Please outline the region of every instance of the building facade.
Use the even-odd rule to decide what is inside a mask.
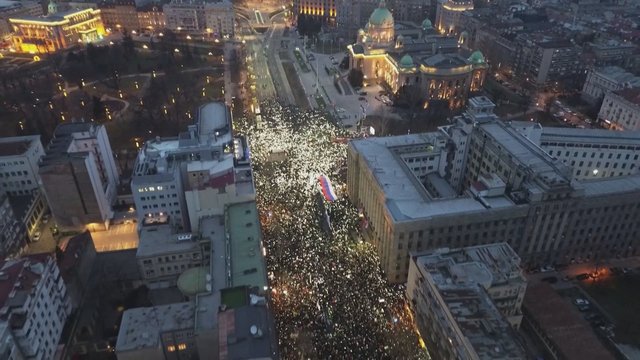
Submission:
[[[640,78],[635,76],[621,68],[616,66],[609,66],[609,67],[589,69],[581,94],[582,98],[592,104],[596,104],[603,99],[607,92],[620,90],[625,88],[636,87],[640,87]]]
[[[235,23],[233,7],[231,3],[227,1],[210,2],[198,1],[191,1],[187,2],[177,1],[173,1],[163,6],[163,11],[166,23],[166,28],[179,32],[205,34],[218,37],[229,36],[233,36]]]
[[[151,31],[163,29],[166,27],[166,22],[162,6],[155,4],[150,4],[143,6],[136,9],[138,18],[139,28],[142,29]]]
[[[555,39],[525,33],[517,36],[515,42],[516,46],[515,61],[515,72],[529,82],[536,86],[544,86],[565,79],[579,79],[580,75],[584,73],[584,63],[582,59],[582,50],[576,45],[565,39]]]
[[[91,286],[90,282],[97,253],[89,230],[83,233],[72,237],[67,241],[61,244],[60,248],[62,251],[57,254],[56,259],[59,270],[68,292],[72,309],[78,309],[87,290]]]
[[[341,0],[293,0],[293,13],[295,16],[304,15],[316,18],[329,25],[335,25],[337,13],[337,3]]]
[[[20,218],[15,214],[9,198],[5,193],[0,193],[0,255],[3,259],[7,257],[13,257],[19,255],[25,247],[27,238],[26,229]]]
[[[52,53],[82,43],[92,42],[102,39],[105,34],[105,29],[100,16],[100,10],[91,8],[74,10],[63,12],[50,12],[56,8],[51,6],[47,16],[42,17],[32,16],[19,16],[8,18],[13,31],[12,40],[14,49],[19,52],[38,54],[45,53]]]
[[[233,7],[231,3],[232,2],[222,1],[221,2],[207,3],[205,7],[205,15],[206,33],[217,38],[228,38],[234,36],[235,32],[235,17]]]
[[[598,116],[598,120],[606,127],[610,129],[624,131],[631,131],[640,130],[640,87],[632,88],[615,91],[610,91],[605,94]]]
[[[462,0],[458,1],[454,0],[438,0],[436,11],[435,27],[439,32],[449,34],[458,34],[460,31],[460,18],[463,12],[468,11],[472,11],[474,7],[473,1]]]
[[[128,32],[137,30],[141,28],[136,10],[136,5],[134,1],[123,0],[123,1],[108,2],[104,1],[98,4],[98,8],[100,11],[100,15],[103,23],[106,28],[109,28],[113,31],[119,31]]]
[[[500,121],[492,112],[493,105],[487,98],[473,98],[466,114],[455,119],[454,125],[444,127],[438,132],[395,137],[373,138],[350,141],[348,153],[348,192],[351,199],[361,210],[366,235],[378,249],[383,269],[389,281],[399,283],[406,280],[410,251],[419,251],[443,247],[464,247],[495,242],[507,242],[528,266],[547,264],[567,264],[580,259],[589,260],[637,255],[639,225],[633,221],[640,213],[640,176],[636,167],[626,175],[608,171],[606,177],[584,180],[575,175],[570,161],[586,161],[591,152],[569,150],[571,141],[565,141],[563,161],[555,156],[559,136],[568,140],[579,133],[555,134],[556,141],[547,140],[549,149],[545,151],[536,140],[528,139],[517,126]],[[584,136],[598,136],[598,131],[590,135],[586,129],[574,129]],[[607,146],[619,146],[613,138]],[[546,151],[554,151],[553,157]]]
[[[405,37],[401,34],[396,36],[393,16],[387,8],[379,7],[371,14],[366,30],[360,30],[356,44],[348,46],[349,61],[350,69],[358,69],[364,74],[365,82],[377,81],[386,84],[394,94],[402,91],[419,92],[423,108],[428,108],[431,102],[440,101],[445,102],[451,110],[463,107],[466,103],[469,93],[480,90],[483,85],[487,67],[484,57],[479,51],[472,53],[470,57],[466,58],[457,53],[458,45],[456,38],[433,35],[433,29],[428,19],[424,21],[418,38]]]
[[[54,358],[65,323],[71,312],[71,305],[66,288],[54,259],[47,255],[37,255],[14,260],[5,261],[0,267],[0,283],[2,287],[0,294],[0,322],[7,324],[16,344],[24,358],[42,360]]]
[[[188,131],[175,138],[159,138],[147,142],[138,154],[131,184],[134,200],[137,210],[139,224],[153,224],[166,220],[180,232],[197,231],[200,217],[223,214],[225,205],[232,203],[253,200],[255,196],[248,149],[246,142],[242,137],[232,137],[231,124],[231,113],[224,103],[217,103],[204,104],[199,110],[197,124],[188,126]]]
[[[514,254],[507,244],[494,244],[470,249],[466,248],[455,250],[441,249],[429,254],[414,254],[411,258],[406,294],[413,310],[418,328],[427,343],[431,355],[438,359],[504,359],[513,360],[526,358],[524,350],[517,339],[513,328],[514,324],[509,324],[501,311],[517,307],[518,314],[524,297],[524,280],[521,273],[514,278],[507,271],[503,273],[500,269],[490,269],[501,260],[505,260],[511,268]],[[494,296],[501,291],[510,291],[508,301],[502,298],[503,309],[498,308],[492,299],[492,291]],[[491,285],[494,274],[504,281],[508,278],[516,280],[513,288],[508,288],[508,282],[495,288]],[[467,251],[482,257],[469,262]]]
[[[40,160],[45,154],[39,135],[33,135],[31,136],[24,136],[0,138],[0,182],[1,190],[5,191],[8,195],[27,195],[39,190],[40,179],[38,173],[38,164]]]
[[[106,228],[113,214],[111,206],[116,199],[119,176],[105,127],[91,123],[66,123],[58,126],[48,147],[45,156],[40,163],[39,174],[42,181],[44,192],[53,215],[60,226],[67,227],[88,228],[95,230]]]
[[[34,1],[3,1],[0,5],[0,38],[4,39],[7,36],[13,31],[8,20],[12,17],[28,16],[33,17],[38,17],[43,15],[42,5],[38,2]]]

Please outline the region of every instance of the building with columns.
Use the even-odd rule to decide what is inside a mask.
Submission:
[[[467,0],[439,0],[436,9],[436,29],[442,33],[451,34],[457,34],[460,23],[460,17],[463,12],[468,11],[472,11],[474,7],[473,1]]]
[[[459,44],[455,38],[436,34],[429,19],[424,20],[418,33],[404,26],[396,26],[393,16],[382,1],[371,15],[365,29],[359,30],[356,43],[348,46],[350,69],[357,69],[362,71],[367,82],[379,82],[387,85],[393,93],[397,93],[405,86],[409,89],[419,91],[425,108],[433,101],[445,101],[450,109],[458,109],[465,106],[469,93],[482,89],[487,68],[487,64],[481,52],[475,51],[468,57],[462,56],[459,51]]]

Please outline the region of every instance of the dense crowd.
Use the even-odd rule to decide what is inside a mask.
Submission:
[[[357,209],[346,198],[346,145],[336,140],[347,135],[344,131],[331,124],[323,114],[315,112],[303,112],[295,108],[283,107],[276,103],[261,104],[262,120],[259,125],[239,124],[240,131],[248,135],[255,175],[257,194],[267,253],[267,261],[280,350],[284,359],[314,358],[321,359],[410,359],[429,358],[426,350],[421,348],[401,290],[388,285],[382,276],[376,251],[371,244],[361,241],[358,232],[359,221]],[[338,200],[328,203],[320,194],[317,177],[322,174],[328,176],[337,192]]]

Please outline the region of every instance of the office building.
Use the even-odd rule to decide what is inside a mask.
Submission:
[[[610,91],[605,94],[598,116],[598,120],[607,128],[614,130],[625,131],[633,131],[640,130],[640,87],[628,88],[615,91]]]
[[[531,135],[527,137],[521,125],[502,122],[492,113],[493,105],[486,97],[472,98],[466,112],[438,132],[391,137],[351,140],[348,150],[348,193],[354,204],[361,209],[365,235],[378,249],[383,269],[389,281],[399,283],[406,281],[410,251],[420,251],[444,247],[458,248],[497,242],[507,242],[523,260],[526,266],[550,264],[566,264],[579,259],[589,260],[637,255],[639,226],[634,218],[640,215],[640,176],[637,163],[630,170],[634,156],[631,148],[637,152],[640,148],[616,137],[600,139],[602,132],[585,129],[544,130],[538,139]],[[625,169],[612,171],[613,161],[609,160],[609,170],[597,169],[596,176],[579,174],[571,166],[587,168],[590,160],[592,166],[606,166],[606,159],[596,159],[598,152],[586,148],[595,145],[608,147],[621,168],[623,162],[627,162]],[[576,135],[590,142],[577,146],[573,139]]]
[[[135,204],[138,211],[138,224],[156,224],[168,216],[168,223],[175,227],[177,232],[198,232],[199,218],[223,214],[225,205],[233,203],[254,200],[255,196],[247,142],[243,137],[233,138],[231,127],[231,113],[224,103],[215,103],[204,104],[198,111],[198,119],[195,125],[190,125],[187,132],[175,138],[159,138],[146,142],[137,157],[131,185]]]
[[[0,38],[4,39],[7,36],[13,31],[8,21],[12,17],[28,16],[35,17],[42,16],[43,12],[42,5],[36,1],[17,1],[5,0],[0,3]]]
[[[415,314],[416,324],[430,351],[431,356],[438,359],[482,359],[491,360],[504,359],[513,360],[527,358],[513,328],[520,322],[510,324],[499,310],[516,310],[519,315],[526,284],[517,265],[518,259],[506,243],[471,248],[464,248],[456,250],[441,249],[429,254],[414,254],[411,259],[407,284],[407,297]],[[498,308],[492,299],[493,295],[504,296],[501,291],[507,291],[509,296],[500,298],[503,309]],[[503,270],[498,267],[506,264]]]
[[[71,305],[66,288],[54,259],[47,255],[35,255],[15,260],[8,260],[0,265],[0,323],[8,324],[8,329],[25,359],[52,359],[57,349],[64,325],[71,312]]]
[[[542,86],[549,85],[555,82],[568,79],[579,80],[584,72],[585,64],[582,57],[582,49],[567,39],[555,38],[533,33],[522,33],[516,37],[515,43],[516,47],[515,57],[514,61],[516,74],[523,78],[527,81],[536,86]]]
[[[136,10],[136,5],[134,1],[124,0],[118,0],[113,2],[103,1],[98,4],[98,7],[102,21],[105,27],[111,29],[111,31],[120,31],[125,32],[136,31],[141,28]]]
[[[14,49],[18,52],[37,54],[43,54],[52,53],[82,43],[88,43],[102,39],[105,34],[104,26],[100,17],[100,10],[91,8],[71,10],[57,13],[57,6],[52,2],[49,6],[49,10],[47,16],[40,16],[22,15],[9,18],[9,23],[13,30],[12,41]]]
[[[187,233],[174,233],[170,225],[145,226],[140,230],[139,243],[136,254],[136,258],[143,281],[150,288],[163,288],[175,286],[179,276],[188,269],[199,267],[209,262],[209,242],[199,240],[197,236]]]
[[[487,65],[481,52],[477,51],[466,58],[457,53],[459,46],[455,38],[435,35],[430,21],[426,19],[419,28],[416,37],[414,31],[405,27],[397,35],[393,15],[383,4],[371,14],[365,30],[360,30],[356,44],[348,46],[349,63],[350,68],[362,71],[366,82],[385,82],[395,94],[403,90],[419,93],[420,101],[426,109],[434,102],[444,102],[450,109],[457,109],[465,106],[469,93],[481,89],[485,79]]]
[[[113,213],[111,206],[116,200],[119,177],[108,137],[104,126],[91,123],[66,123],[58,126],[42,160],[40,164],[39,173],[50,209],[59,226],[65,227],[84,228],[95,230],[106,228]]]
[[[439,32],[447,34],[458,34],[459,32],[461,16],[465,11],[472,11],[474,7],[473,1],[463,0],[438,0],[436,11],[435,27]]]
[[[10,330],[8,322],[0,322],[0,354],[4,355],[6,360],[24,360],[25,358],[22,354],[20,349],[18,346],[17,341]]]
[[[229,1],[222,1],[218,2],[207,3],[205,7],[205,24],[206,26],[205,31],[207,35],[217,38],[226,38],[233,37],[235,33],[234,27],[235,23],[235,17],[232,3]]]
[[[607,92],[621,90],[625,88],[640,87],[640,77],[637,77],[621,68],[616,66],[608,66],[610,67],[598,68],[593,68],[588,71],[586,79],[582,89],[581,98],[592,104],[597,104],[602,100]]]
[[[638,46],[631,42],[624,41],[624,42],[611,39],[607,39],[604,37],[603,41],[598,41],[588,44],[587,47],[593,55],[594,61],[594,65],[599,66],[622,66],[626,65],[628,59],[638,52]]]

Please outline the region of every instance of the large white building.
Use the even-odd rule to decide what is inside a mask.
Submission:
[[[628,131],[631,130],[640,130],[640,87],[635,88],[630,88],[614,91],[607,92],[604,98],[598,115],[598,119],[604,126],[614,130]]]
[[[217,37],[234,36],[234,13],[232,4],[228,1],[207,2],[199,0],[194,0],[184,1],[174,0],[163,6],[163,11],[166,23],[166,27],[174,31],[189,33],[204,34]]]
[[[113,213],[111,206],[116,200],[119,177],[110,143],[104,126],[91,123],[66,123],[58,126],[43,158],[40,164],[39,173],[47,200],[52,213],[59,225],[65,227],[89,228],[96,230],[107,227]]]
[[[611,66],[607,67],[589,69],[582,91],[582,98],[590,103],[595,104],[602,99],[608,91],[615,91],[630,87],[636,87],[640,86],[640,78],[635,76],[621,68],[616,66]]]
[[[5,261],[0,267],[0,322],[7,325],[17,348],[25,359],[44,360],[53,359],[66,321],[71,312],[71,303],[64,283],[54,259],[47,255],[36,255],[15,260]]]
[[[635,220],[640,214],[640,174],[634,152],[640,151],[640,140],[631,139],[635,136],[619,137],[598,130],[580,129],[538,129],[500,121],[492,112],[493,105],[486,97],[472,98],[467,112],[436,132],[401,136],[352,140],[349,145],[347,182],[349,197],[362,211],[365,235],[378,247],[383,269],[390,282],[405,282],[409,265],[409,252],[446,247],[457,248],[496,242],[507,242],[528,266],[607,258],[615,256],[632,256],[638,253],[640,224]]]
[[[446,360],[467,359],[492,360],[511,360],[526,359],[525,353],[513,329],[499,310],[519,308],[523,301],[526,284],[517,266],[517,257],[506,243],[470,248],[464,248],[451,252],[447,249],[437,250],[431,254],[416,254],[412,255],[407,284],[407,296],[414,312],[418,328],[434,358]],[[498,295],[504,308],[498,308],[491,299]],[[500,265],[505,265],[504,269],[500,269]],[[504,290],[508,294],[501,294]],[[509,280],[516,281],[510,284]]]
[[[255,193],[247,144],[243,137],[233,138],[231,127],[231,113],[224,103],[215,102],[204,105],[199,109],[197,123],[188,127],[188,131],[175,138],[159,138],[147,142],[139,152],[134,169],[131,186],[140,224],[150,224],[162,222],[165,216],[178,232],[197,232],[200,217],[222,215],[226,204],[255,200]]]

